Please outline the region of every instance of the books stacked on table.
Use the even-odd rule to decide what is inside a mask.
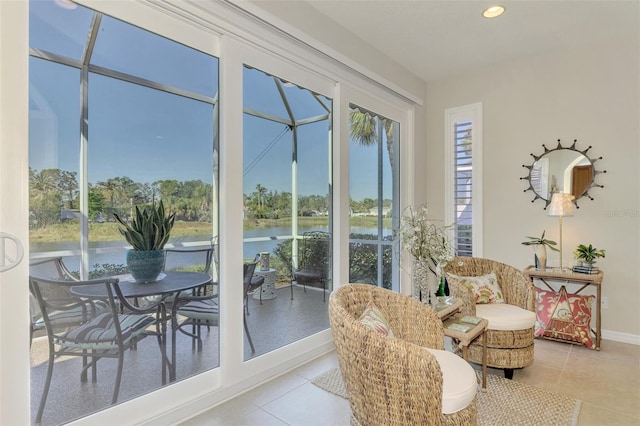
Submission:
[[[592,274],[596,274],[600,271],[598,267],[588,266],[573,266],[572,270],[576,273]]]

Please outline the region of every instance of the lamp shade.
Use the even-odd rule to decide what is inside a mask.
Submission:
[[[574,205],[572,201],[575,197],[569,194],[561,192],[557,192],[553,194],[550,204],[548,208],[548,216],[573,216],[574,212]]]

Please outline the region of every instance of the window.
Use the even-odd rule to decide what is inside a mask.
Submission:
[[[350,215],[349,282],[369,283],[389,289],[398,290],[399,272],[393,253],[394,231],[398,226],[399,187],[400,123],[351,104],[350,109],[349,175]]]
[[[482,200],[481,196],[482,184],[482,104],[474,104],[467,106],[445,110],[446,149],[445,147],[446,162],[445,171],[447,178],[445,183],[446,187],[445,215],[447,223],[453,223],[453,239],[454,247],[458,256],[481,256],[482,239]]]

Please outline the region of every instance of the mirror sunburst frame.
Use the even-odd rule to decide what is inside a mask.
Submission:
[[[531,165],[521,165],[529,170],[528,175],[519,179],[526,180],[530,185],[523,192],[532,191],[534,195],[532,203],[539,199],[545,201],[545,210],[550,203],[552,192],[562,191],[574,195],[574,204],[579,208],[577,202],[580,197],[585,196],[591,200],[595,199],[590,195],[589,190],[594,187],[605,188],[596,182],[596,176],[602,173],[606,173],[606,170],[596,170],[595,163],[604,157],[590,158],[587,153],[593,147],[590,146],[584,150],[576,149],[577,139],[569,146],[563,146],[559,138],[556,147],[551,149],[542,144],[544,151],[541,155],[537,156],[532,153],[533,161]]]

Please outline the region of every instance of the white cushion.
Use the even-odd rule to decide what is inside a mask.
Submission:
[[[475,306],[476,310],[476,316],[488,320],[488,329],[493,330],[524,330],[535,326],[536,317],[535,313],[513,305],[507,304],[479,304]]]
[[[442,410],[443,414],[451,414],[459,411],[467,407],[473,400],[476,394],[477,388],[477,379],[474,370],[469,363],[451,352],[440,350],[426,348],[429,352],[433,354],[439,364],[443,374],[443,387]]]

